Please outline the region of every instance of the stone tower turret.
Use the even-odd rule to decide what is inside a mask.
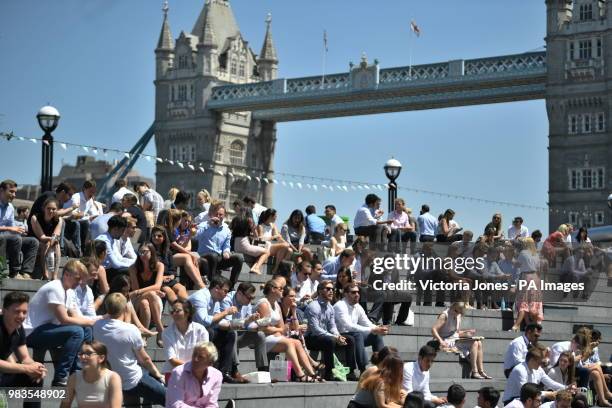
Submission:
[[[267,26],[264,41],[260,55],[258,56],[257,63],[259,73],[262,80],[267,81],[272,80],[277,78],[278,62],[277,53],[272,38],[271,25],[272,19],[271,14],[268,14],[266,21]]]

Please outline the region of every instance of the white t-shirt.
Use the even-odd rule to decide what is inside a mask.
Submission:
[[[101,316],[97,316],[95,310],[93,293],[90,287],[86,285],[87,286],[79,286],[75,289],[69,289],[67,292],[67,300],[66,304],[68,309],[74,309],[83,316],[95,319],[102,318]]]
[[[40,288],[32,298],[29,303],[28,314],[23,326],[27,336],[36,328],[44,324],[51,323],[58,325],[60,324],[53,311],[51,305],[57,305],[61,304],[65,306],[68,299],[66,291],[63,287],[61,280],[54,280],[47,283]]]
[[[121,202],[121,201],[125,195],[130,194],[131,194],[135,196],[137,195],[132,191],[126,187],[122,187],[114,193],[112,197],[111,204],[117,202]]]
[[[93,327],[93,335],[94,339],[101,342],[106,345],[108,352],[108,360],[113,370],[118,373],[121,378],[123,390],[130,390],[136,387],[143,375],[142,369],[138,364],[135,352],[143,347],[144,344],[139,331],[135,325],[126,323],[115,319],[103,319],[96,322]]]

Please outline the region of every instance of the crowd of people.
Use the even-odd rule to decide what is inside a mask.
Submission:
[[[240,372],[239,349],[253,348],[257,371],[268,371],[272,355],[283,354],[290,363],[291,375],[281,380],[314,383],[338,380],[359,381],[349,407],[463,407],[466,392],[459,384],[451,386],[446,397],[436,397],[429,391],[429,371],[438,353],[453,352],[470,361],[471,378],[486,380],[493,378],[485,371],[484,339],[473,329],[461,328],[462,318],[469,308],[515,310],[514,331],[525,331],[509,344],[503,367],[508,380],[502,397],[492,386],[479,390],[479,407],[494,408],[500,400],[507,406],[537,407],[541,397],[564,407],[582,401],[580,390],[592,384],[600,406],[610,406],[609,375],[603,370],[597,349],[602,333],[582,327],[571,340],[545,347],[538,342],[544,320],[542,295],[538,289],[470,290],[459,293],[419,290],[415,298],[389,299],[371,291],[375,281],[400,281],[399,270],[390,269],[381,274],[370,273],[374,258],[400,253],[425,259],[440,257],[486,259],[482,266],[459,273],[454,268],[421,266],[411,279],[447,282],[494,282],[539,281],[560,270],[562,281],[589,283],[607,264],[602,252],[590,242],[586,228],[573,235],[573,227],[565,223],[543,241],[540,231],[530,233],[519,216],[506,231],[500,214],[495,214],[479,236],[460,227],[451,208],[436,218],[425,204],[416,218],[400,197],[386,220],[377,195],[367,194],[351,225],[328,204],[320,217],[313,205],[294,210],[284,223],[277,225],[277,211],[258,204],[251,196],[232,203],[231,221],[223,202],[212,198],[204,189],[196,195],[197,211],[190,211],[190,195],[173,187],[166,200],[143,181],[131,189],[121,179],[108,206],[96,201],[96,183],[88,179],[78,193],[69,183],[60,183],[53,192],[45,192],[28,208],[13,208],[18,183],[6,179],[0,183],[0,256],[6,255],[9,279],[43,279],[44,285],[31,297],[19,291],[5,294],[0,318],[2,350],[0,387],[40,386],[48,373],[43,363],[48,350],[54,362],[51,386],[66,387],[68,397],[61,406],[119,406],[151,403],[171,407],[215,407],[223,384],[240,384],[249,382]],[[412,304],[432,305],[435,294],[435,306],[446,306],[431,328],[432,340],[419,350],[417,361],[403,362],[396,349],[384,345],[392,325],[412,325],[408,316]],[[270,257],[270,278],[259,291],[252,283],[237,281],[245,262],[252,274],[261,274]],[[165,354],[163,369],[156,366],[146,348],[150,336]],[[173,321],[165,327],[162,317],[164,309],[169,311]],[[341,377],[335,369],[340,364],[345,370]],[[573,296],[589,296],[588,288]],[[220,273],[229,269],[229,280]]]

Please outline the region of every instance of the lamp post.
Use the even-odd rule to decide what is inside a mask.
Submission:
[[[388,210],[390,214],[394,209],[394,202],[397,196],[397,185],[395,182],[401,172],[402,166],[400,162],[392,157],[392,158],[387,161],[384,167],[385,173],[389,180],[388,187]]]
[[[60,115],[56,108],[49,106],[44,106],[39,111],[37,115],[38,124],[45,133],[43,137],[42,150],[41,177],[41,192],[50,191],[52,188],[53,164],[53,140],[52,131],[56,129],[60,116]]]

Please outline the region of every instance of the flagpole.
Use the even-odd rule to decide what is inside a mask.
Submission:
[[[323,73],[322,71],[321,89],[324,89],[324,85],[326,68],[326,64],[327,44],[327,33],[325,29],[324,32],[324,36],[323,41],[324,39],[323,56],[323,62],[322,67]]]

